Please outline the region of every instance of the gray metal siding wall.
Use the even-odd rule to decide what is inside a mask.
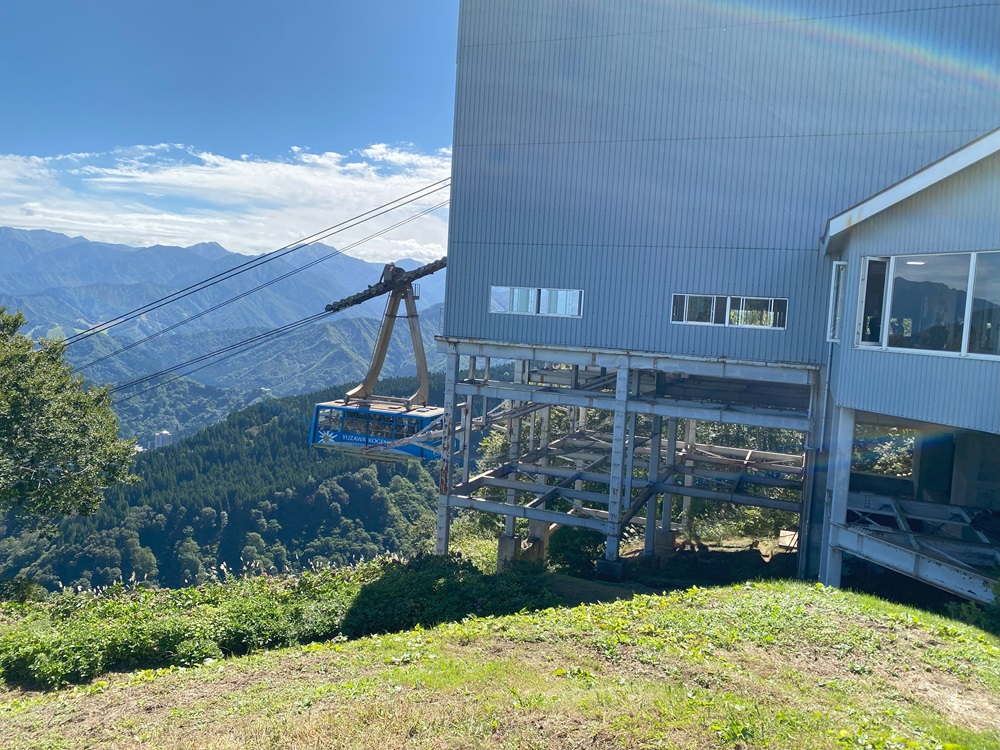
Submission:
[[[818,238],[825,220],[998,125],[1000,100],[995,76],[920,64],[904,49],[909,40],[948,39],[961,52],[998,70],[998,6],[885,12],[923,5],[899,2],[810,2],[808,20],[710,4],[541,0],[516,3],[464,0],[461,13],[445,335],[488,340],[798,362],[823,362],[827,262],[817,254]],[[668,323],[671,293],[740,294],[789,298],[788,331],[720,329]],[[492,315],[487,312],[490,284],[585,289],[584,317],[580,320]],[[877,40],[902,40],[887,52]]]
[[[854,347],[854,328],[858,312],[862,257],[923,253],[965,252],[1000,249],[1000,157],[993,156],[852,228],[843,257],[848,263],[845,303],[844,336],[841,343],[834,345],[831,390],[836,404],[857,409],[987,432],[1000,432],[1000,361],[872,350]]]

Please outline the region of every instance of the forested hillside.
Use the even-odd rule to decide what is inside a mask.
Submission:
[[[389,551],[409,555],[426,546],[433,536],[436,481],[420,464],[380,464],[307,445],[313,403],[342,396],[344,385],[313,394],[284,398],[267,398],[174,445],[138,456],[135,469],[141,482],[109,491],[105,505],[93,516],[67,519],[54,528],[30,528],[9,515],[0,525],[0,579],[23,574],[47,586],[99,586],[130,578],[171,586],[206,581],[221,570],[236,571],[246,568],[278,572],[343,563]],[[381,389],[387,395],[413,392],[413,378],[386,380]],[[432,399],[440,399],[443,383],[440,376],[432,378]]]
[[[113,395],[123,435],[146,441],[152,433],[165,428],[176,435],[189,435],[259,398],[263,387],[280,396],[314,391],[330,384],[360,381],[366,371],[381,321],[371,318],[334,318],[327,322],[319,322],[198,370],[191,375],[152,389],[148,382]],[[154,340],[159,348],[156,356],[139,356],[145,347],[138,347],[83,372],[90,380],[100,383],[120,383],[158,371],[260,334],[264,329],[236,331],[215,331],[193,336],[164,337]],[[404,377],[415,373],[413,351],[405,326],[396,326],[382,371],[384,377]],[[443,357],[433,346],[433,337],[438,333],[439,307],[422,314],[421,325],[429,368],[443,370]],[[79,365],[102,355],[88,351],[109,347],[100,335],[68,348],[68,357]]]

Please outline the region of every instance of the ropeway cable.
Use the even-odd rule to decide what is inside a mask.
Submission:
[[[422,211],[355,242],[310,262],[217,304],[169,326],[75,368],[79,371],[100,363],[153,339],[176,329],[201,317],[246,297],[264,288],[341,254],[375,238],[448,205],[449,201],[445,200],[437,205]]]
[[[265,332],[215,350],[162,370],[110,388],[109,392],[113,394],[150,381],[162,376],[182,369],[192,364],[196,364],[228,352],[241,353],[241,347],[258,344],[316,321],[331,314],[325,311]]]
[[[225,355],[168,379],[143,390],[125,397],[116,399],[117,403],[124,403],[132,400],[191,374],[236,356],[247,353],[255,348],[264,344],[271,340],[302,326],[315,322],[330,313],[326,312],[298,321],[285,331],[276,329],[268,334],[268,338],[256,341],[245,348],[230,352]],[[131,383],[124,387],[132,387]]]
[[[450,178],[445,178],[382,205],[308,236],[303,239],[266,254],[254,258],[231,269],[221,272],[182,289],[136,308],[122,315],[99,324],[67,338],[64,343],[68,346],[184,298],[240,274],[282,257],[335,234],[358,225],[446,188],[450,186]]]

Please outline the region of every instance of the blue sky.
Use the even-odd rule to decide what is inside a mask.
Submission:
[[[0,178],[0,224],[52,230],[130,244],[184,244],[214,240],[241,252],[260,252],[309,233],[448,174],[452,129],[458,2],[397,0],[290,0],[281,3],[256,0],[176,0],[167,4],[141,0],[15,0],[0,4]],[[443,249],[446,214],[439,212],[373,245],[368,252],[380,258],[399,253],[430,257]],[[441,193],[418,207],[439,202]]]

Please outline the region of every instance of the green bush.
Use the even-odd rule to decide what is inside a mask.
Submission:
[[[1000,636],[1000,580],[993,586],[994,600],[991,604],[981,605],[973,602],[951,603],[947,604],[945,608],[947,615],[952,618],[969,624],[996,635]]]
[[[596,561],[603,555],[606,542],[605,536],[596,530],[564,526],[555,531],[550,537],[548,555],[549,564],[557,571],[582,578],[593,578],[596,573]]]
[[[18,576],[11,579],[0,580],[0,601],[6,601],[20,603],[24,603],[44,600],[48,593],[44,587],[29,578]]]
[[[389,558],[379,558],[352,568],[335,571],[326,570],[295,577],[245,577],[175,590],[156,590],[115,585],[99,592],[69,592],[32,605],[8,605],[14,616],[0,636],[0,676],[7,684],[49,690],[91,679],[107,671],[196,665],[227,655],[336,637],[396,630],[461,618],[469,614],[502,614],[549,605],[551,598],[537,572],[516,571],[490,577],[462,558],[421,557],[407,563]]]

